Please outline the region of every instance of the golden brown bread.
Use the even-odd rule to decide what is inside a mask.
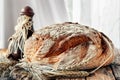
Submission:
[[[0,54],[7,54],[7,49],[3,48],[5,49],[0,49]]]
[[[7,49],[0,49],[0,62],[5,62],[7,58]]]
[[[55,69],[66,69],[70,70],[79,69],[79,70],[84,69],[89,69],[97,67],[103,64],[104,66],[110,64],[112,61],[114,57],[114,48],[112,43],[109,38],[108,38],[102,33],[92,28],[82,25],[76,23],[66,22],[68,23],[57,24],[45,27],[35,32],[34,33],[25,43],[24,50],[25,50],[24,55],[24,60],[28,62],[36,62],[40,64],[45,64],[50,65]]]

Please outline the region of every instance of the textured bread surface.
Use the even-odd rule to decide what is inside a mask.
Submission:
[[[114,48],[112,43],[111,40],[102,33],[94,29],[87,26],[81,25],[77,23],[67,22],[65,23],[51,25],[36,31],[33,34],[25,43],[24,50],[25,50],[24,55],[24,59],[22,60],[29,62],[35,62],[41,64],[49,65],[55,69],[59,70],[63,69],[62,70],[68,69],[66,70],[73,70],[78,69],[80,70],[85,69],[89,69],[94,68],[99,66],[103,63],[105,62],[104,66],[109,64],[113,61],[114,55]],[[107,61],[105,60],[108,58],[109,58]]]

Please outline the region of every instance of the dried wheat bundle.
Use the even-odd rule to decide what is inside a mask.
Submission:
[[[86,71],[61,71],[53,69],[51,66],[47,65],[41,65],[37,63],[32,62],[34,63],[21,62],[23,63],[19,63],[15,65],[15,66],[10,73],[10,77],[12,77],[12,79],[21,80],[48,80],[52,78],[56,78],[60,77],[64,78],[62,77],[67,78],[65,77],[75,78],[88,76],[90,74]]]

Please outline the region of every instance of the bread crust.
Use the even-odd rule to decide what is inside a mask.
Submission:
[[[94,29],[87,26],[81,25],[77,23],[76,23],[66,22],[68,23],[57,24],[45,27],[33,33],[32,37],[30,37],[25,43],[24,51],[25,50],[24,56],[24,60],[28,62],[36,62],[40,64],[44,64],[51,65],[53,68],[58,69],[80,69],[78,70],[85,69],[89,69],[94,68],[99,66],[112,54],[113,54],[110,58],[104,65],[104,66],[109,64],[113,61],[114,55],[114,47],[111,40],[108,38],[102,33]]]

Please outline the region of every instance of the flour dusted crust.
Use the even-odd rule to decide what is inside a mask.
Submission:
[[[25,43],[24,51],[25,50],[24,56],[24,60],[28,62],[36,62],[40,64],[44,64],[51,65],[53,68],[58,69],[88,69],[97,67],[103,63],[110,55],[114,53],[114,50],[112,42],[102,33],[94,29],[87,26],[81,25],[77,23],[67,22],[66,23],[56,24],[48,26],[37,31],[33,33],[32,37],[30,37]],[[113,59],[114,55],[113,54],[110,58],[104,65],[107,65],[111,63]]]

